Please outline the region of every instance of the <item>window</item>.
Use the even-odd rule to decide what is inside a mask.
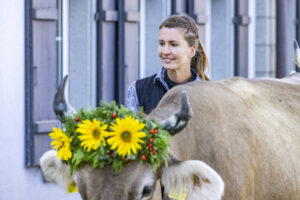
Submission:
[[[124,102],[128,85],[138,78],[139,42],[139,0],[132,1],[114,0],[69,1],[59,0],[55,1],[41,0],[26,0],[25,18],[26,22],[25,32],[26,36],[26,117],[26,167],[38,166],[39,159],[44,152],[50,149],[51,138],[47,134],[52,131],[52,127],[58,127],[60,124],[53,111],[53,100],[59,82],[64,74],[69,74],[68,100],[76,110],[82,107],[96,106],[99,100],[111,101],[116,100],[120,103]]]

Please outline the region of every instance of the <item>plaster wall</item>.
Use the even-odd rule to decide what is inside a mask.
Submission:
[[[0,93],[0,125],[1,129],[0,136],[0,150],[2,157],[0,171],[0,200],[29,200],[36,199],[51,200],[55,199],[59,200],[76,199],[80,199],[78,193],[68,194],[59,187],[51,183],[44,183],[42,177],[40,170],[36,168],[25,168],[25,88],[24,84],[25,80],[24,47],[24,1],[17,0],[1,1],[0,14]]]

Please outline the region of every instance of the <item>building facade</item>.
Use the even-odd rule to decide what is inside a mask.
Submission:
[[[76,108],[97,106],[101,100],[108,101],[115,100],[120,103],[124,103],[128,86],[132,81],[156,73],[162,66],[157,53],[159,25],[171,14],[187,14],[194,18],[199,26],[199,34],[209,56],[210,69],[207,73],[213,81],[237,76],[252,77],[274,77],[286,74],[295,69],[293,58],[293,40],[299,38],[299,0],[167,0],[52,0],[11,0],[2,2],[0,9],[0,108],[1,112],[0,123],[2,128],[0,136],[0,151],[4,154],[0,171],[0,198],[13,200],[22,199],[80,199],[78,194],[67,194],[62,189],[51,183],[45,183],[37,162],[44,151],[51,148],[48,133],[59,124],[52,110],[52,101],[57,87],[65,73],[70,75],[67,96],[70,102]]]

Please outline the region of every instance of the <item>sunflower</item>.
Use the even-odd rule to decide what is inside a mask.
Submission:
[[[78,189],[74,181],[68,186],[68,191],[66,192],[70,193],[73,193],[78,192]]]
[[[53,128],[53,133],[52,131],[49,135],[54,141],[51,142],[51,144],[53,149],[58,149],[57,155],[59,158],[59,159],[63,158],[63,160],[67,160],[71,158],[72,157],[72,153],[70,147],[71,141],[72,143],[72,138],[69,138],[66,134],[65,135],[61,129],[59,129]]]
[[[105,124],[101,126],[101,122],[94,119],[93,121],[89,120],[85,120],[81,122],[83,123],[78,125],[79,127],[76,131],[80,133],[81,133],[81,135],[77,137],[82,141],[80,145],[87,149],[88,153],[91,149],[95,150],[98,149],[101,143],[102,142],[104,146],[106,146],[105,139],[104,139],[108,134],[108,132],[106,130],[108,126]]]
[[[112,136],[107,141],[111,146],[111,150],[113,150],[117,148],[117,153],[123,157],[127,154],[130,155],[132,151],[135,155],[137,153],[137,149],[141,149],[141,147],[138,143],[143,143],[145,142],[139,138],[142,138],[146,136],[146,133],[139,131],[145,127],[145,123],[140,123],[139,120],[135,119],[134,118],[130,116],[126,116],[125,118],[121,119],[117,118],[115,123],[111,123],[111,128],[113,131],[108,135]]]

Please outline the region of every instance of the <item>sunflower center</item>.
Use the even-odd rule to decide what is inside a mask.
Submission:
[[[122,140],[126,142],[130,142],[131,136],[132,135],[128,132],[126,131],[124,132],[123,132],[121,136]]]
[[[100,138],[100,131],[96,129],[93,131],[93,136],[96,140]]]

